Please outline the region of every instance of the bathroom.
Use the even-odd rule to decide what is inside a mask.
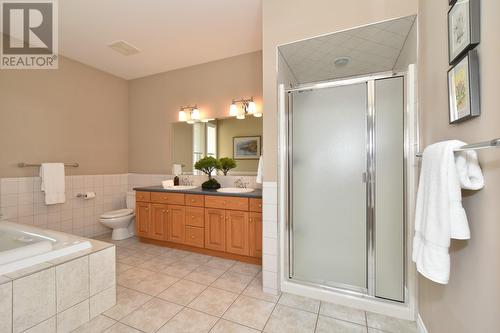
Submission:
[[[0,72],[0,332],[372,332],[494,332],[500,325],[495,309],[500,309],[498,219],[499,149],[476,150],[484,183],[483,189],[460,192],[471,235],[449,241],[449,280],[436,282],[412,258],[418,208],[417,193],[423,179],[426,147],[450,139],[489,148],[500,135],[500,114],[495,110],[497,103],[500,6],[495,0],[285,1],[277,0],[134,2],[84,0],[46,1],[51,7],[56,62],[36,70],[1,61]],[[478,57],[477,94],[471,94],[471,109],[482,111],[462,121],[450,120],[448,76],[463,54],[471,54],[471,74]],[[449,18],[456,8],[469,8],[471,34],[467,52],[453,57],[449,48]],[[51,204],[40,174],[43,162],[63,164],[64,189]],[[221,190],[201,188],[209,177],[193,165],[203,157],[235,159],[236,168],[211,172]],[[3,25],[3,46],[20,47],[23,33],[14,23]],[[7,19],[8,6],[22,1],[2,2],[2,21]],[[9,234],[17,236],[13,250]]]

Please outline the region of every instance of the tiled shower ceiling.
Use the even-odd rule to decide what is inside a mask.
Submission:
[[[411,16],[341,32],[310,39],[282,46],[278,48],[299,84],[333,79],[392,70],[396,63],[410,31],[415,21],[415,17]],[[334,65],[335,59],[348,56],[351,60],[348,65],[342,67]]]

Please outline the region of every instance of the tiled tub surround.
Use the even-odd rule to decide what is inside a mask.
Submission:
[[[115,305],[116,301],[115,245],[95,240],[91,240],[92,248],[1,276],[0,277],[0,332],[69,332],[84,324]]]
[[[262,292],[262,273],[259,266],[139,242],[135,237],[127,240],[114,242],[117,250],[117,300],[116,305],[80,328],[75,332],[128,332],[132,333],[149,332],[210,332],[215,333],[232,332],[307,332],[394,333],[416,333],[415,323],[397,319],[290,294],[274,295]],[[109,235],[98,238],[109,242]]]
[[[115,174],[111,175],[90,175],[66,176],[66,203],[47,206],[44,202],[44,195],[40,189],[40,177],[0,178],[0,213],[10,221],[74,234],[88,237],[109,232],[109,229],[99,222],[99,216],[106,211],[125,208],[126,204],[126,191],[141,186],[160,185],[162,180],[173,179],[173,175],[131,174]],[[216,176],[224,187],[232,187],[236,179],[243,178],[249,188],[261,188],[260,184],[255,184],[255,177],[247,176]],[[205,176],[191,176],[181,176],[190,180],[195,185],[199,185],[206,180]],[[97,197],[87,200],[76,198],[77,194],[82,192],[95,192]]]

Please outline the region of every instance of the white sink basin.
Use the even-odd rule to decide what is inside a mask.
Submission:
[[[221,188],[217,189],[217,192],[226,193],[246,193],[254,191],[254,189],[252,188],[235,188],[228,187],[224,188]]]
[[[185,190],[189,190],[197,188],[199,186],[193,186],[180,185],[176,186],[170,186],[164,187],[164,189],[169,190],[178,190],[180,191]]]

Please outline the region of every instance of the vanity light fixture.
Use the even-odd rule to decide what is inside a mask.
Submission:
[[[194,124],[195,122],[202,121],[200,112],[196,105],[192,106],[184,106],[180,108],[179,115],[178,117],[179,121],[184,121],[188,123],[189,124]]]
[[[254,101],[252,96],[251,98],[247,99],[233,99],[229,112],[230,116],[236,117],[238,119],[245,119],[246,114],[250,114],[256,117],[262,117],[262,113],[258,112],[257,111],[256,103]],[[243,106],[239,109],[237,105],[239,103],[243,104],[241,105]]]

